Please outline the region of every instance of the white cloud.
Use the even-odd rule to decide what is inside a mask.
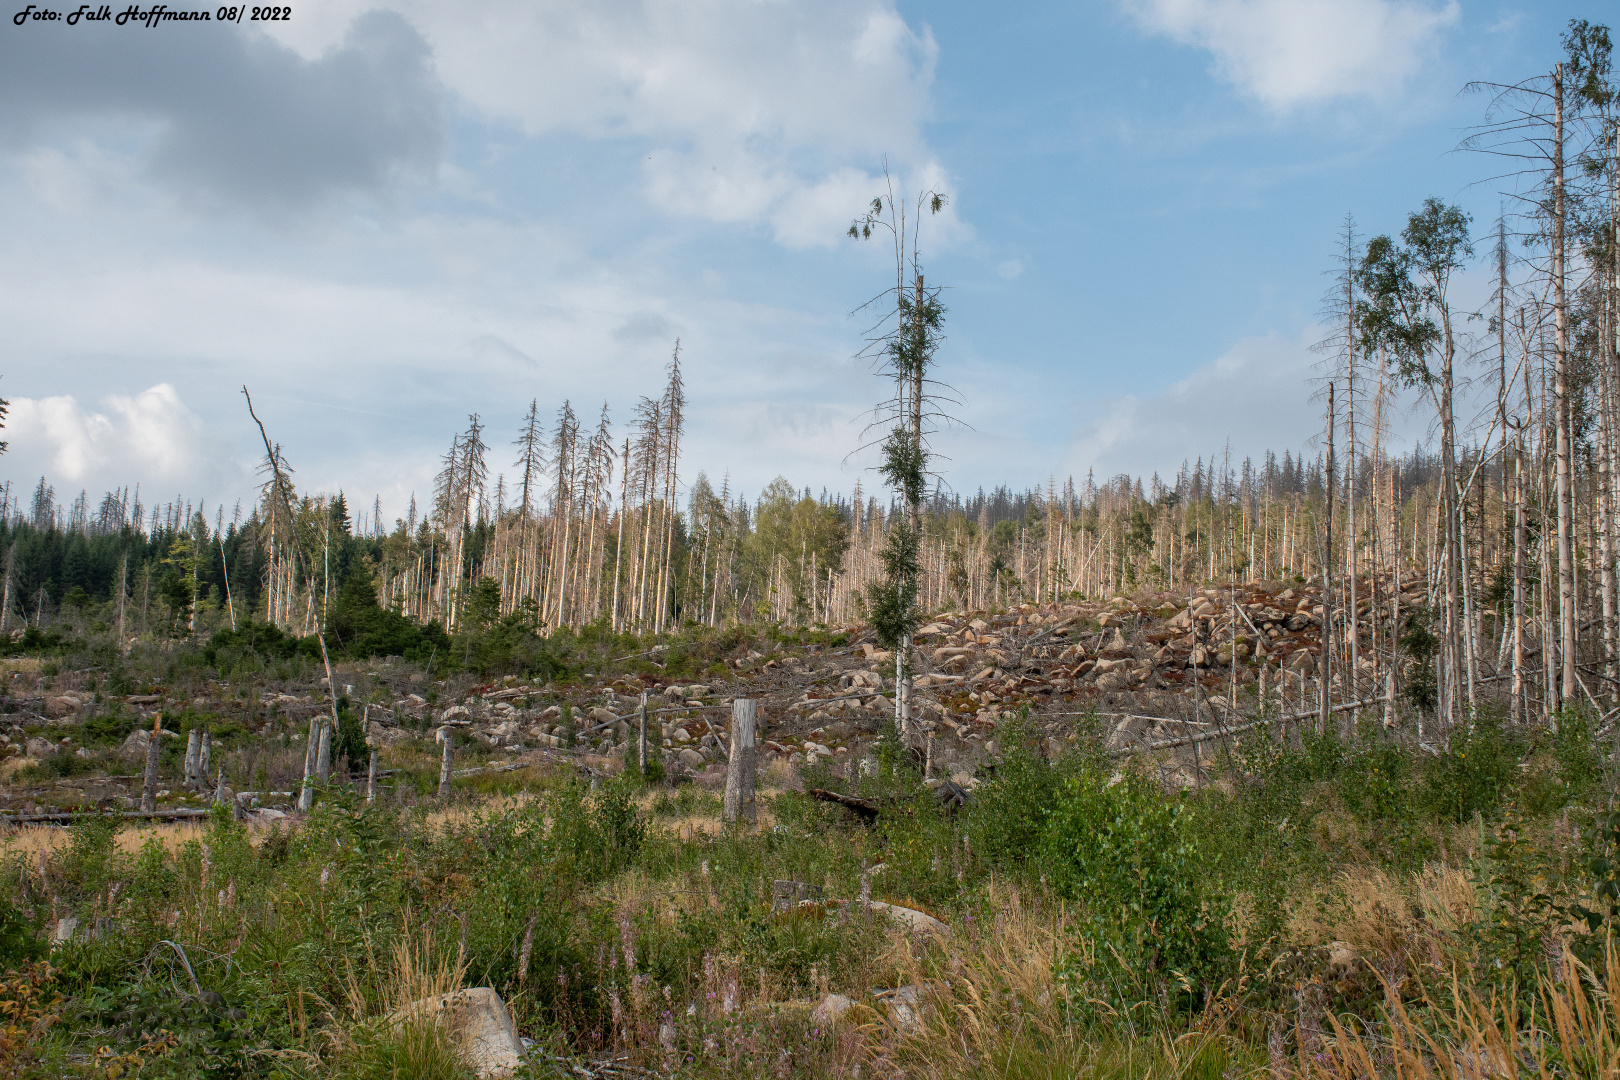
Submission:
[[[652,200],[669,211],[717,222],[768,225],[787,246],[834,243],[851,214],[874,194],[875,178],[864,171],[887,157],[902,174],[934,172],[922,136],[938,49],[930,31],[909,26],[888,0],[833,0],[761,3],[756,0],[563,0],[542,4],[479,0],[450,6],[419,0],[397,0],[394,6],[418,28],[433,49],[436,73],[467,105],[494,121],[515,124],[531,135],[566,133],[593,138],[635,138],[650,144],[643,177]],[[301,24],[276,24],[271,32],[312,59],[336,44],[351,19],[372,5],[372,0],[337,0]]]
[[[1440,33],[1457,22],[1461,10],[1456,0],[1437,5],[1426,0],[1118,0],[1125,11],[1147,30],[1212,53],[1215,73],[1242,92],[1279,111],[1345,96],[1383,96],[1395,92],[1434,53]]]
[[[1315,454],[1325,430],[1325,401],[1312,397],[1320,386],[1322,356],[1312,345],[1328,336],[1327,328],[1311,323],[1292,339],[1278,334],[1241,338],[1223,355],[1202,364],[1158,394],[1145,397],[1129,395],[1101,402],[1074,434],[1065,467],[1077,476],[1092,468],[1100,478],[1123,472],[1144,476],[1156,470],[1167,480],[1183,462],[1223,454],[1229,443],[1234,466],[1246,456],[1258,459],[1267,450]],[[1391,388],[1385,415],[1384,449],[1398,454],[1429,437],[1426,426],[1430,413],[1425,404]],[[1371,421],[1371,384],[1363,386],[1356,411],[1363,426]],[[1459,401],[1459,409],[1466,414],[1470,400]]]
[[[32,477],[46,476],[64,498],[70,485],[98,492],[126,484],[214,493],[237,482],[245,470],[233,462],[199,416],[186,405],[172,385],[160,383],[133,395],[108,395],[99,410],[88,409],[72,395],[12,398],[5,432],[10,448],[0,464],[18,488],[27,485]]]
[[[1076,475],[1093,468],[1099,477],[1125,471],[1143,475],[1155,469],[1166,476],[1182,463],[1221,452],[1230,438],[1234,457],[1302,446],[1322,428],[1319,410],[1303,401],[1303,390],[1318,358],[1309,347],[1324,335],[1321,327],[1312,326],[1293,341],[1276,335],[1241,339],[1225,354],[1202,365],[1154,397],[1128,395],[1103,403],[1076,433],[1067,466]]]

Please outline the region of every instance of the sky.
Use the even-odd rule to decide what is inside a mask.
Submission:
[[[1463,205],[1488,232],[1503,201],[1494,163],[1457,147],[1486,109],[1470,80],[1515,82],[1551,68],[1569,18],[1604,19],[1601,8],[1464,0],[1127,0],[1007,5],[877,0],[316,0],[277,22],[68,23],[62,19],[0,19],[0,395],[11,401],[0,480],[28,490],[44,475],[60,498],[139,484],[144,499],[252,505],[263,450],[242,387],[306,489],[400,516],[413,494],[425,504],[440,457],[475,412],[486,426],[491,475],[511,472],[512,441],[531,400],[549,417],[566,401],[592,422],[606,403],[621,438],[639,397],[658,395],[677,338],[689,400],[681,469],[753,496],[776,476],[818,491],[877,485],[863,433],[886,387],[860,353],[871,319],[859,308],[894,280],[893,247],[844,235],[875,195],[946,194],[945,210],[922,218],[919,255],[948,310],[937,372],[955,391],[954,424],[934,439],[944,482],[956,491],[1176,470],[1184,460],[1316,449],[1322,308],[1348,213],[1360,235],[1397,231],[1427,195]],[[1427,419],[1417,407],[1395,418],[1396,446],[1424,437]],[[1458,284],[1478,304],[1490,289],[1483,266]]]

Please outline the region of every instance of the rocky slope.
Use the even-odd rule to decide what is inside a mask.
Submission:
[[[919,751],[934,773],[970,786],[975,767],[996,753],[997,731],[1023,712],[1048,755],[1094,730],[1113,750],[1179,741],[1178,763],[1197,771],[1199,733],[1228,730],[1256,712],[1261,690],[1273,715],[1313,707],[1323,614],[1316,585],[1252,584],[1185,597],[1157,593],[1100,602],[1027,604],[999,613],[943,612],[918,630],[912,664]],[[844,774],[878,736],[883,717],[893,715],[893,658],[860,626],[840,628],[838,647],[807,645],[774,651],[740,648],[724,661],[730,676],[705,683],[666,681],[653,673],[592,677],[579,684],[539,685],[513,680],[458,688],[387,663],[347,665],[336,676],[362,716],[372,746],[423,746],[457,730],[489,757],[515,762],[574,761],[596,771],[612,770],[635,740],[645,693],[649,750],[663,758],[668,774],[713,779],[723,770],[731,700],[745,695],[760,701],[762,765],[790,784],[801,767],[822,759]],[[38,662],[10,661],[9,694],[0,713],[0,754],[39,761],[64,753],[94,758],[71,734],[118,704],[137,724],[122,746],[130,774],[139,771],[153,714],[211,716],[256,735],[297,744],[311,717],[329,709],[324,684],[247,696],[233,683],[208,683],[193,697],[154,692],[113,700],[89,690],[84,672],[42,677]],[[72,779],[78,804],[124,805],[133,777]],[[9,785],[0,796],[10,808],[57,803],[53,785]],[[1364,657],[1359,692],[1371,697],[1370,666]]]

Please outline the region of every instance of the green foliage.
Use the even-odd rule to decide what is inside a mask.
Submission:
[[[1423,775],[1425,800],[1433,813],[1456,822],[1466,821],[1479,814],[1493,817],[1517,778],[1521,747],[1518,741],[1507,734],[1493,715],[1487,714],[1478,718],[1474,724],[1453,732],[1449,747],[1424,766]]]
[[[115,702],[104,712],[99,712],[85,720],[82,726],[84,737],[92,743],[115,744],[119,743],[135,729],[139,718],[133,713],[126,711],[122,702]]]
[[[576,783],[558,791],[553,831],[559,856],[571,873],[586,881],[595,881],[610,875],[630,864],[646,838],[647,824],[634,800],[635,789],[627,779],[620,778],[605,783],[593,794]]]
[[[1077,1002],[1100,996],[1128,1009],[1135,1003],[1157,1000],[1179,1010],[1201,1005],[1204,992],[1226,971],[1232,957],[1225,925],[1230,899],[1207,888],[1211,860],[1195,841],[1184,803],[1167,799],[1157,782],[1130,771],[1115,777],[1091,768],[1066,779],[1039,849],[1048,880],[1057,894],[1079,904],[1083,947],[1070,955],[1064,973],[1071,998]]]
[[[332,748],[333,763],[343,761],[346,772],[352,773],[368,768],[370,751],[365,741],[365,735],[360,720],[355,714],[347,695],[338,698],[338,723]]]
[[[318,658],[318,647],[312,637],[305,646],[305,640],[285,633],[273,624],[244,621],[236,630],[224,629],[214,634],[202,652],[206,662],[224,671],[234,666],[233,661],[252,656],[260,662],[291,659],[301,653]]]
[[[539,636],[529,613],[520,609],[483,628],[470,627],[459,629],[451,652],[459,657],[464,666],[482,676],[502,674],[519,674],[542,680],[550,680],[562,676],[568,668],[559,657],[569,638],[560,634],[551,639]]]
[[[891,525],[885,545],[880,554],[885,573],[883,580],[871,582],[867,588],[868,617],[879,640],[889,649],[895,649],[920,624],[916,601],[920,572],[920,536],[907,519],[901,518]],[[884,460],[881,470],[887,482],[911,507],[920,502],[924,485],[927,454],[919,439],[902,427],[896,426],[883,444]]]
[[[38,914],[30,915],[10,899],[0,895],[0,972],[18,969],[31,962],[43,959],[49,950],[43,934],[42,917]]]
[[[1002,734],[1003,754],[997,762],[994,779],[976,791],[966,814],[966,829],[975,853],[993,867],[1014,872],[1033,862],[1036,869],[1043,868],[1043,840],[1052,816],[1066,796],[1066,782],[1073,774],[1073,769],[1052,766],[1031,749],[1026,731],[1016,727]]]
[[[501,594],[500,583],[494,579],[486,576],[479,579],[468,593],[462,615],[462,627],[474,633],[486,630],[501,617]]]
[[[1532,838],[1519,814],[1511,811],[1489,840],[1473,873],[1480,898],[1480,918],[1469,928],[1475,945],[1480,950],[1484,971],[1502,987],[1530,991],[1535,986],[1537,965],[1545,958],[1549,939],[1566,920],[1559,882],[1562,876],[1548,851]]]
[[[339,1057],[332,1075],[338,1080],[464,1080],[472,1074],[463,1054],[445,1026],[427,1017],[396,1024],[378,1023],[363,1032],[350,1052]]]
[[[1439,645],[1439,639],[1430,628],[1431,614],[1428,609],[1419,607],[1409,615],[1405,629],[1397,641],[1401,650],[1416,662],[1406,678],[1403,693],[1409,703],[1421,712],[1432,715],[1438,707],[1438,686],[1435,658]]]
[[[206,1078],[259,1075],[261,1071],[253,1065],[253,1052],[260,1041],[244,1010],[233,1007],[217,992],[186,993],[165,980],[151,979],[93,988],[74,997],[69,1022],[87,1029],[108,1029],[114,1043],[141,1048],[139,1076],[156,1080],[202,1080]]]
[[[43,630],[36,626],[30,625],[25,627],[21,637],[15,640],[0,639],[0,656],[23,656],[59,654],[64,648],[68,639],[66,634],[60,629],[49,628]]]
[[[1409,219],[1401,237],[1404,246],[1383,235],[1371,240],[1354,276],[1364,298],[1356,301],[1354,313],[1363,350],[1370,356],[1383,349],[1406,386],[1431,386],[1437,377],[1428,364],[1430,351],[1444,344],[1450,332],[1447,292],[1451,273],[1463,267],[1472,254],[1468,214],[1431,196]]]
[[[375,588],[368,573],[360,572],[350,575],[338,593],[327,622],[328,648],[353,659],[380,656],[400,656],[411,663],[427,663],[432,657],[449,655],[450,639],[437,621],[419,624],[398,613],[378,606]]]

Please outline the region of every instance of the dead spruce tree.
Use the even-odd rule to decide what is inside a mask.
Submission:
[[[894,393],[878,405],[870,430],[889,427],[881,446],[881,473],[905,510],[892,521],[881,557],[885,577],[866,586],[869,617],[880,640],[895,656],[896,720],[903,743],[911,737],[909,651],[919,617],[918,600],[921,571],[922,503],[926,491],[931,454],[927,439],[938,421],[949,418],[940,410],[947,393],[929,376],[941,343],[944,312],[939,288],[926,285],[920,259],[921,214],[925,205],[931,215],[942,211],[946,197],[932,190],[923,192],[911,203],[894,197],[892,182],[887,195],[874,198],[866,214],[849,226],[849,237],[868,240],[875,232],[888,231],[894,248],[896,284],[865,305],[883,308],[892,296],[894,306],[878,323],[863,355],[879,359],[879,375],[893,381]]]

